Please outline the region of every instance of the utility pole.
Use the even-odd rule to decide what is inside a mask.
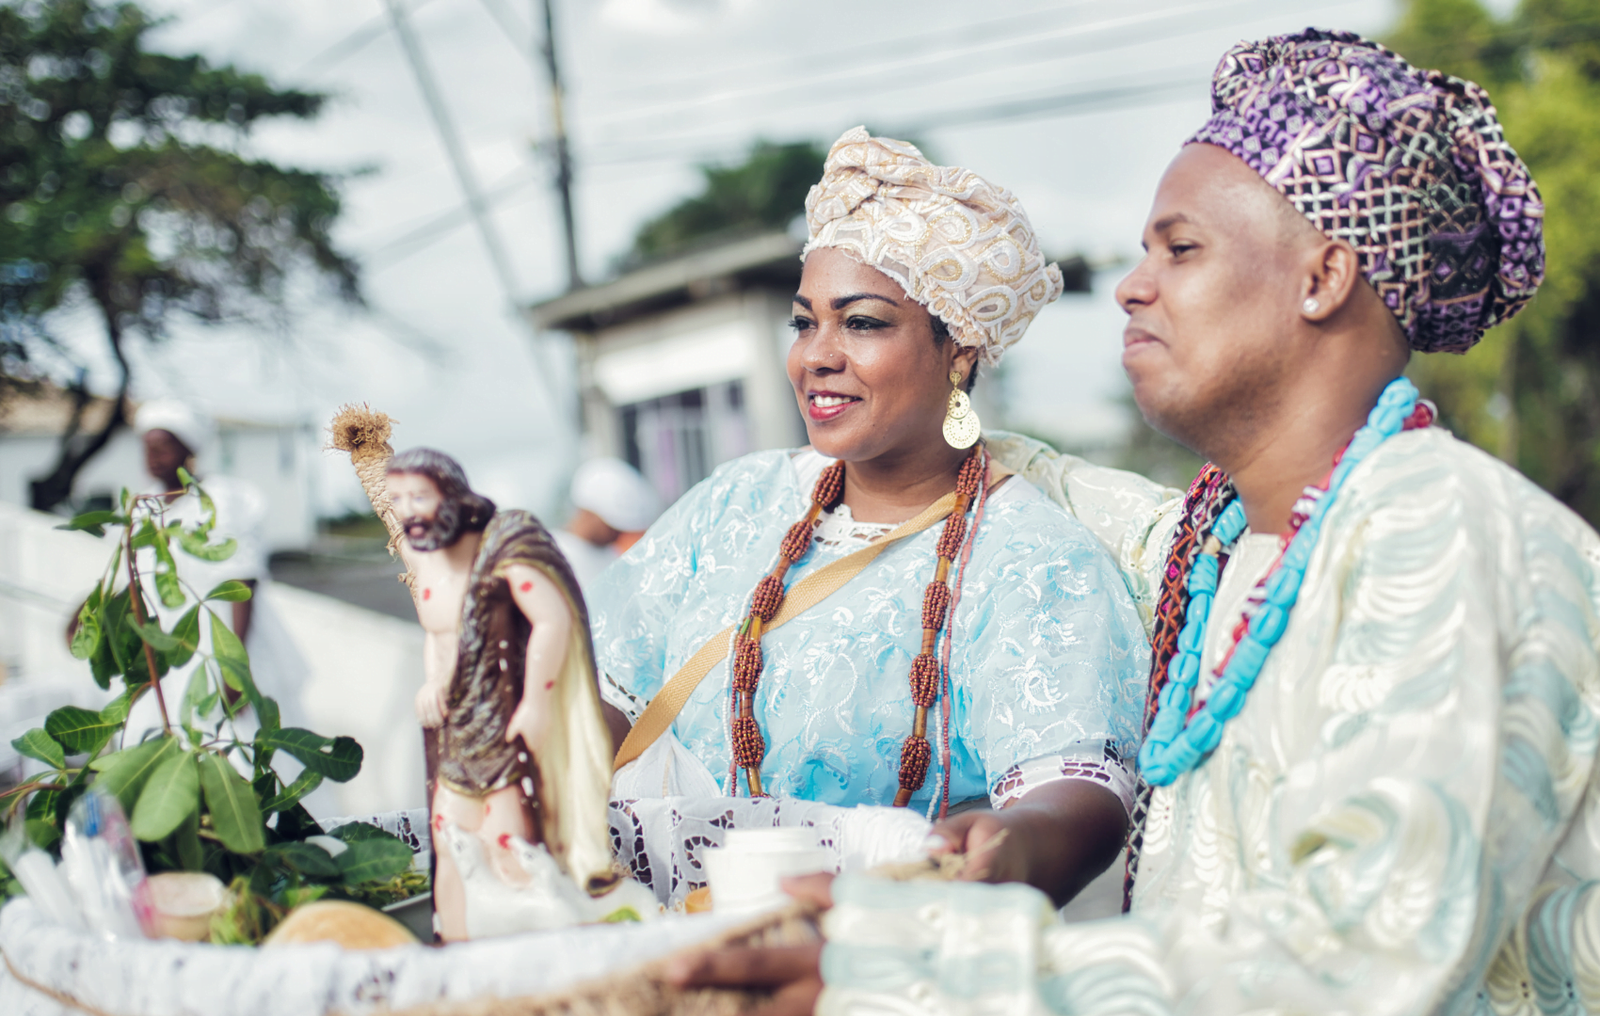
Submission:
[[[556,188],[560,199],[569,291],[580,288],[583,284],[578,259],[572,192],[573,170],[563,111],[564,97],[558,63],[551,0],[534,0],[542,5],[543,36],[541,48],[549,80],[552,122],[556,167]],[[539,20],[536,9],[535,22]]]

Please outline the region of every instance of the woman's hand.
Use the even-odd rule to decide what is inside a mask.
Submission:
[[[823,942],[787,947],[736,947],[677,956],[667,960],[664,976],[668,983],[684,988],[722,987],[773,991],[771,999],[753,1012],[751,1016],[811,1016],[823,986],[820,969]],[[798,900],[809,903],[820,912],[831,907],[832,873],[782,879],[783,889]]]
[[[999,811],[967,811],[934,825],[933,833],[948,844],[944,852],[963,852],[970,858],[962,878],[993,883],[1026,882],[1047,893],[1059,906],[1069,900],[1112,863],[1125,840],[1128,817],[1118,797],[1105,787],[1083,779],[1066,779],[1050,783],[1028,792]]]
[[[966,811],[935,824],[931,833],[943,840],[945,845],[932,849],[934,854],[960,853],[967,857],[961,876],[962,880],[996,883],[1015,882],[1029,882],[1030,867],[1025,829],[1012,830],[1017,823],[1017,816],[1008,814],[1010,807],[1000,812],[985,810]]]

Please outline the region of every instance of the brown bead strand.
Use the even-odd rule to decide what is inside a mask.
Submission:
[[[894,803],[895,807],[906,807],[914,793],[923,786],[932,757],[931,746],[926,736],[928,711],[937,701],[941,672],[933,653],[940,632],[946,623],[950,600],[950,591],[947,582],[950,568],[966,534],[966,513],[978,491],[984,465],[976,447],[962,465],[956,486],[957,504],[945,523],[938,542],[935,578],[925,589],[922,617],[923,635],[921,653],[914,659],[910,674],[911,697],[915,708],[912,734],[903,741],[899,775],[899,786]]]
[[[754,701],[764,660],[759,643],[764,626],[775,618],[786,594],[783,582],[789,568],[808,552],[819,516],[842,503],[844,488],[844,463],[836,462],[824,469],[813,488],[812,503],[805,518],[793,525],[782,540],[778,564],[755,587],[750,612],[734,637],[733,688],[738,697],[738,713],[729,721],[733,759],[744,772],[751,796],[763,796],[759,770],[766,746],[754,713]],[[945,624],[951,598],[947,582],[951,565],[966,535],[966,513],[978,491],[986,462],[979,452],[980,443],[962,464],[956,486],[957,502],[941,533],[934,579],[925,589],[922,619],[923,635],[921,652],[914,660],[910,675],[911,696],[916,709],[912,734],[903,741],[896,806],[905,807],[913,793],[923,785],[933,755],[926,734],[928,709],[937,701],[941,674],[932,651]]]
[[[732,681],[738,700],[738,712],[730,719],[730,740],[734,762],[745,771],[746,783],[751,796],[763,796],[759,767],[765,755],[765,742],[754,714],[754,700],[763,663],[760,639],[764,625],[771,622],[780,610],[785,594],[783,581],[789,568],[806,554],[810,547],[817,521],[824,511],[830,511],[842,502],[844,483],[844,464],[836,462],[824,469],[814,486],[811,505],[806,517],[789,528],[780,546],[780,557],[772,571],[761,579],[754,590],[750,612],[735,635]]]

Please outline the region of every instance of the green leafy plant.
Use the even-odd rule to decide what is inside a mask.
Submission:
[[[77,614],[70,647],[102,689],[120,691],[101,711],[65,706],[11,743],[18,752],[45,764],[49,771],[0,795],[0,811],[12,821],[20,814],[32,843],[56,851],[72,802],[92,784],[118,798],[150,871],[206,871],[235,887],[234,903],[213,929],[218,942],[256,941],[293,905],[330,894],[355,899],[380,899],[417,886],[408,845],[373,826],[354,822],[331,834],[346,845],[337,855],[305,840],[325,832],[300,802],[324,781],[347,782],[362,768],[362,748],[350,737],[326,737],[304,729],[281,726],[278,703],[257,689],[243,644],[223,622],[212,605],[248,599],[252,590],[240,581],[226,581],[203,593],[188,586],[179,573],[174,547],[206,562],[225,560],[234,552],[234,541],[214,539],[215,508],[202,487],[183,471],[184,489],[202,504],[202,519],[192,526],[166,522],[166,495],[132,497],[123,490],[117,510],[82,513],[62,528],[104,536],[108,526],[122,530],[107,568]],[[134,703],[147,694],[155,696],[163,729],[141,742],[128,741],[127,719]],[[185,665],[193,667],[186,689],[177,702],[166,701],[159,678]],[[273,766],[279,754],[290,756],[304,768],[287,780]],[[235,721],[251,709],[258,726],[250,740],[240,739]],[[154,600],[173,611],[193,602],[169,627],[163,627]],[[0,888],[16,891],[15,881],[0,869]],[[210,633],[209,650],[203,648],[202,629]]]

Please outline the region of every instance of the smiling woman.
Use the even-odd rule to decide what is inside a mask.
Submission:
[[[1065,900],[1105,867],[1122,842],[1133,783],[1125,764],[1135,754],[1148,651],[1139,619],[1114,563],[1088,532],[1029,484],[992,463],[966,398],[981,361],[993,365],[1061,289],[1060,272],[1044,262],[1025,214],[1013,196],[963,168],[933,166],[912,146],[857,129],[839,139],[806,203],[809,233],[786,366],[811,443],[801,450],[757,453],[726,464],[669,510],[590,592],[598,665],[622,743],[614,796],[771,794],[829,803],[909,806],[943,820],[935,829],[953,849],[984,852],[973,877],[1028,881]]]

